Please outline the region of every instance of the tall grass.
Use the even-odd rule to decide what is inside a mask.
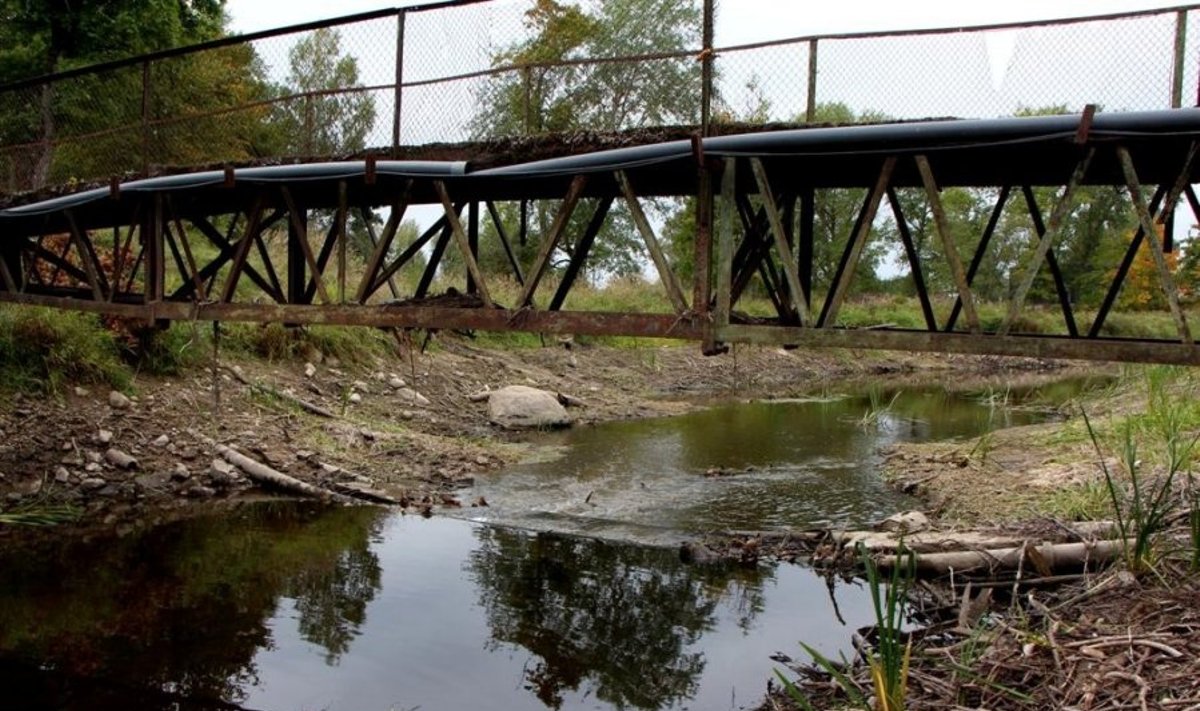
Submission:
[[[1197,413],[1190,397],[1180,397],[1172,394],[1179,372],[1168,368],[1152,368],[1147,373],[1148,395],[1146,412],[1142,415],[1127,417],[1118,427],[1117,455],[1128,481],[1120,483],[1107,463],[1100,438],[1086,412],[1082,411],[1085,426],[1097,455],[1122,544],[1122,560],[1131,573],[1141,574],[1154,570],[1162,554],[1159,540],[1169,524],[1176,481],[1185,470],[1190,480],[1193,455],[1199,435],[1187,435],[1188,430],[1194,426]],[[1190,515],[1194,535],[1193,548],[1200,542],[1200,522],[1197,518],[1194,493]],[[1140,448],[1143,439],[1158,450],[1151,453],[1162,455],[1144,462]],[[1163,473],[1155,476],[1152,469],[1157,462]],[[1193,563],[1200,563],[1200,554],[1193,553]]]
[[[94,315],[27,306],[3,305],[0,309],[0,381],[5,389],[28,390],[59,393],[68,381],[106,385],[116,388],[127,387],[131,375],[121,360],[117,339]]]
[[[804,642],[800,645],[813,659],[816,664],[830,674],[852,704],[868,711],[905,711],[912,646],[911,638],[907,638],[902,629],[906,617],[908,591],[915,574],[915,557],[901,548],[897,553],[898,561],[885,581],[868,551],[860,544],[857,550],[865,570],[875,618],[874,643],[864,654],[870,672],[874,703],[870,704],[860,688],[841,667]],[[777,671],[776,674],[789,696],[804,710],[814,709],[810,700],[796,685]]]

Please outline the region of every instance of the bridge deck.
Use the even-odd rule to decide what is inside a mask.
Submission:
[[[775,131],[665,142],[496,167],[481,167],[468,162],[366,160],[205,171],[130,181],[0,210],[0,300],[84,309],[138,318],[269,321],[676,337],[703,341],[709,353],[737,341],[1190,363],[1200,360],[1164,254],[1173,247],[1156,222],[1167,220],[1181,198],[1200,210],[1194,190],[1200,109],[1170,111],[893,124]],[[924,190],[954,283],[957,302],[949,318],[935,318],[920,260],[905,229],[900,231],[926,321],[924,330],[839,329],[837,318],[879,210],[886,204],[904,225],[896,188]],[[1090,328],[1079,329],[1054,256],[1057,236],[1074,211],[1075,190],[1086,185],[1120,186],[1140,227],[1122,261],[1114,265],[1108,297]],[[560,310],[616,202],[626,205],[656,269],[673,312],[612,314]],[[1017,194],[1025,194],[1038,236],[1001,324],[984,332],[971,282],[1003,208]],[[1178,339],[1155,341],[1104,338],[1102,328],[1138,251],[1150,249],[1177,325]],[[866,194],[828,292],[816,303],[812,286],[815,190],[862,187]],[[696,198],[695,279],[687,293],[666,257],[640,200],[660,196]],[[996,188],[994,215],[969,254],[960,254],[941,207],[940,189],[955,186]],[[503,202],[554,201],[555,217],[543,234],[518,236],[539,239],[539,254],[531,265],[517,261],[497,208]],[[1017,329],[1032,284],[1043,263],[1055,279],[1068,332],[1059,338],[1019,333]],[[500,241],[522,294],[508,307],[495,303],[486,285],[500,275],[483,273],[477,260],[481,236]],[[469,298],[451,308],[429,300],[429,285],[447,248],[459,252]],[[347,268],[348,220],[383,207],[391,214],[356,274]],[[777,311],[776,319],[737,323],[736,304],[754,278],[761,279]],[[395,244],[402,213],[420,203],[440,206],[441,218],[410,245]],[[395,292],[389,278],[421,251],[432,255],[420,285],[412,295]],[[554,252],[565,242],[576,246],[543,310],[535,307]],[[1035,186],[1062,186],[1056,205],[1039,208],[1027,197]],[[287,233],[283,272],[277,271],[267,243]],[[189,244],[199,238],[218,253],[199,264]],[[237,288],[244,277],[259,289],[251,302]],[[394,303],[379,304],[383,288],[393,289]]]

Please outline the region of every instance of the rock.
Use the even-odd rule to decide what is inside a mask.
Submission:
[[[227,476],[235,472],[235,467],[231,464],[223,459],[214,458],[211,462],[209,472],[211,474],[216,474],[222,476]]]
[[[98,452],[89,450],[84,453],[84,457],[87,462],[94,463],[100,463],[103,459],[102,455]]]
[[[188,488],[185,492],[186,495],[193,498],[209,498],[216,495],[216,491],[212,488],[200,485],[196,485]]]
[[[484,390],[469,394],[467,397],[468,401],[473,402],[484,402],[490,399],[491,391],[485,388]]]
[[[100,471],[102,468],[101,464],[97,462],[88,462],[83,469],[87,472],[92,473]]]
[[[105,452],[104,459],[119,469],[135,469],[138,465],[137,459],[122,451],[115,448],[111,448]]]
[[[882,531],[906,533],[914,533],[926,530],[931,525],[928,517],[920,511],[907,511],[892,515],[876,525],[876,529]]]
[[[101,444],[109,444],[113,438],[113,432],[104,429],[100,429],[97,434],[96,437],[97,442]]]
[[[481,466],[487,466],[490,462],[489,457],[482,455],[478,455],[474,460],[475,464]]]
[[[132,405],[131,399],[119,392],[114,390],[109,392],[108,399],[108,403],[111,408],[121,410],[130,408]]]
[[[91,394],[88,389],[78,386],[74,387],[74,392],[77,397],[85,397]]]
[[[307,362],[304,367],[304,375],[308,378],[312,378],[316,373],[316,366],[311,362]]]
[[[14,492],[24,496],[31,496],[40,492],[43,485],[43,481],[41,477],[34,477],[16,483],[13,488]]]
[[[160,448],[165,447],[170,443],[170,439],[168,435],[162,434],[153,441],[153,445]]]
[[[404,403],[424,407],[432,403],[425,397],[411,388],[403,387],[395,392],[396,397]]]
[[[362,396],[357,392],[351,392],[348,398],[348,402],[352,404],[358,404],[362,402]]]
[[[330,475],[334,475],[340,472],[341,468],[335,465],[327,463],[323,463],[319,465],[321,470],[324,474]]]
[[[106,497],[114,497],[120,494],[120,490],[117,486],[109,484],[95,492],[95,496]]]
[[[697,564],[702,565],[716,563],[720,561],[719,554],[701,543],[689,542],[683,542],[680,548],[680,561],[686,564]]]
[[[54,479],[56,482],[61,484],[69,482],[70,477],[70,473],[64,466],[58,466],[54,472]]]
[[[570,426],[571,418],[553,393],[526,386],[515,385],[503,388],[492,392],[489,401],[489,421],[496,425],[508,428],[548,428]]]
[[[181,463],[176,463],[172,469],[171,474],[171,479],[178,481],[184,481],[190,478],[191,474],[187,466]]]
[[[471,507],[488,507],[488,504],[485,498],[481,495],[479,496],[471,502]]]
[[[135,478],[134,482],[140,489],[149,490],[160,490],[164,488],[170,479],[170,474],[166,473],[157,473],[153,474],[147,474],[141,475]]]
[[[388,379],[387,383],[390,387],[394,389],[398,389],[405,388],[407,384],[404,380],[395,375],[391,375]]]
[[[355,380],[351,385],[352,389],[356,391],[369,393],[370,391],[369,386],[364,382],[359,380]]]
[[[103,479],[98,477],[85,478],[80,484],[80,488],[85,491],[95,491],[103,488],[107,486],[107,482]]]

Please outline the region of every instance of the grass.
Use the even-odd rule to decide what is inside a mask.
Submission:
[[[129,384],[131,375],[121,357],[121,351],[116,337],[95,315],[28,306],[2,305],[0,309],[0,381],[5,389],[44,392],[57,395],[69,383],[98,384],[124,390]]]
[[[1123,472],[1116,472],[1108,464],[1102,439],[1085,411],[1081,410],[1085,427],[1098,457],[1104,484],[1122,543],[1122,556],[1125,566],[1134,574],[1143,574],[1154,570],[1162,555],[1161,537],[1167,527],[1174,504],[1175,483],[1185,472],[1191,485],[1191,467],[1198,434],[1192,434],[1200,421],[1200,411],[1193,398],[1182,394],[1191,388],[1179,388],[1181,377],[1191,381],[1192,375],[1173,368],[1151,368],[1146,373],[1147,403],[1145,411],[1124,418],[1115,428],[1115,451]],[[1193,551],[1200,542],[1200,521],[1190,521],[1194,532]],[[1195,497],[1193,493],[1190,519],[1197,519]],[[1193,553],[1193,562],[1200,563],[1200,554]],[[1143,459],[1143,450],[1150,453]]]
[[[914,577],[914,556],[901,550],[897,555],[903,563],[894,566],[886,581],[869,553],[860,543],[858,553],[866,572],[866,580],[872,601],[872,608],[875,618],[875,644],[864,653],[870,673],[874,704],[870,704],[865,694],[843,669],[847,664],[838,665],[805,643],[799,643],[813,659],[815,664],[829,673],[854,706],[871,711],[904,711],[906,706],[909,671],[912,649],[912,638],[907,638],[902,629],[905,620],[909,586]],[[805,694],[790,680],[777,670],[776,674],[788,695],[803,709],[810,710],[815,708]]]

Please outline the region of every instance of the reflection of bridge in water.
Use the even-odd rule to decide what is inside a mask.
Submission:
[[[277,322],[659,337],[702,341],[707,353],[740,342],[1200,364],[1200,360],[1166,256],[1174,247],[1167,223],[1180,199],[1200,213],[1193,187],[1200,109],[986,120],[941,121],[779,131],[662,143],[479,170],[461,162],[359,161],[210,171],[127,182],[0,211],[0,300],[91,311],[136,319]],[[1106,297],[1091,324],[1079,323],[1054,253],[1066,219],[1082,219],[1073,201],[1079,186],[1118,186],[1140,225],[1121,261],[1113,264]],[[614,205],[626,203],[672,308],[668,313],[570,311],[563,308]],[[843,328],[838,318],[880,209],[892,210],[923,315],[924,328]],[[1006,204],[1023,202],[1037,235],[999,324],[983,324],[971,286]],[[1170,340],[1108,338],[1104,327],[1139,250],[1148,250],[1177,327]],[[866,194],[827,293],[813,291],[815,194],[822,189],[865,188]],[[695,197],[694,282],[685,290],[640,202],[659,196]],[[896,189],[919,188],[928,200],[939,250],[955,285],[953,308],[939,315],[925,277],[931,266],[913,243]],[[995,188],[998,198],[982,233],[964,242],[947,221],[938,190],[954,186]],[[1064,320],[1061,336],[1021,332],[1027,296],[1042,269],[1052,276]],[[505,233],[499,204],[557,200],[556,214],[543,234]],[[430,296],[430,286],[449,249],[463,267],[464,293],[453,300]],[[442,217],[409,244],[396,244],[405,209],[422,204],[441,205]],[[348,220],[362,216],[374,248],[361,269],[347,268]],[[761,319],[738,316],[738,305],[757,275],[770,299],[775,316]],[[479,261],[481,235],[498,240],[508,260],[505,273],[486,273]],[[430,255],[414,292],[401,294],[391,278],[418,255]],[[554,251],[566,239],[576,246],[555,287],[543,286]],[[488,287],[503,277],[521,285],[515,302],[500,305]],[[533,263],[520,263],[512,242],[529,238],[541,245]],[[286,231],[286,253],[278,266],[268,250],[267,234]],[[1060,186],[1055,204],[1038,205],[1034,187]],[[376,233],[368,216],[381,207],[391,214]],[[318,209],[332,216],[327,226],[312,218]],[[570,219],[583,208],[589,219]]]

